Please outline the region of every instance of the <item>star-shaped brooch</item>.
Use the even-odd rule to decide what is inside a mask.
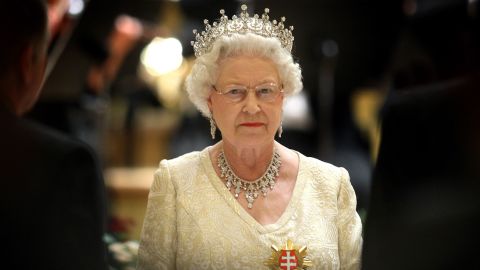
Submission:
[[[271,257],[264,264],[269,267],[273,270],[296,270],[305,269],[312,266],[312,261],[306,258],[307,254],[307,247],[305,246],[299,247],[293,244],[293,242],[289,239],[282,249],[280,249],[273,245],[271,247],[273,251]]]

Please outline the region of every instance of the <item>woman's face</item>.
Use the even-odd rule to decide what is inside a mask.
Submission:
[[[218,77],[208,100],[208,104],[217,125],[222,134],[222,139],[234,145],[241,146],[252,146],[264,143],[271,143],[274,139],[275,134],[280,125],[282,113],[283,99],[282,85],[275,64],[270,60],[265,58],[249,56],[236,56],[223,59],[219,64]],[[270,91],[274,91],[273,95],[265,94]],[[247,90],[246,95],[241,95],[242,91]]]

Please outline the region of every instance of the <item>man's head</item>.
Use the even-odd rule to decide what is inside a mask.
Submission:
[[[46,55],[48,40],[48,21],[46,4],[44,0],[22,0],[20,1],[0,1],[0,36],[2,41],[0,43],[0,105],[18,115],[22,115],[32,107],[38,98],[43,79],[46,61]]]

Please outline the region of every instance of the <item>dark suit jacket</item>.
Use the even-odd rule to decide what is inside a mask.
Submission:
[[[382,140],[373,179],[371,200],[366,222],[364,237],[363,270],[383,269],[480,269],[478,255],[480,241],[480,82],[478,78],[470,77],[411,90],[409,93],[393,96],[386,108],[382,125]]]
[[[82,269],[86,270],[107,269],[106,260],[106,251],[102,239],[104,231],[105,197],[103,179],[95,159],[88,147],[44,127],[16,117],[5,111],[0,111],[0,214],[1,218],[0,229],[0,244],[3,250],[0,254],[0,264],[2,269]]]

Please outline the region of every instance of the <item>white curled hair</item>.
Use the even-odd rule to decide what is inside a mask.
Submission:
[[[189,74],[186,79],[185,85],[189,98],[201,113],[207,118],[211,117],[211,113],[208,107],[207,101],[211,90],[211,86],[215,84],[217,79],[217,75],[218,63],[223,59],[230,57],[242,55],[264,57],[270,59],[275,63],[280,79],[283,84],[284,95],[287,97],[297,93],[303,89],[300,66],[293,60],[292,56],[286,49],[282,48],[280,42],[275,38],[269,38],[249,33],[246,34],[236,34],[229,36],[223,36],[216,40],[211,51],[197,58]]]

